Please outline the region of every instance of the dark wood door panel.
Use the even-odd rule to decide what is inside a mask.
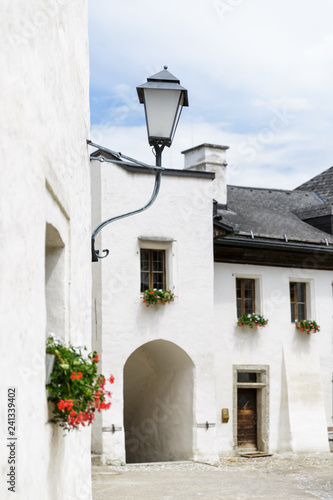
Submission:
[[[238,399],[237,404],[238,408],[237,415],[237,441],[238,447],[247,448],[257,448],[257,406],[256,389],[238,389]]]

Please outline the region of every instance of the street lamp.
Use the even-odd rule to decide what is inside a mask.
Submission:
[[[149,201],[144,207],[128,213],[114,217],[103,222],[93,231],[91,240],[92,258],[93,263],[99,259],[104,258],[110,253],[108,249],[103,250],[104,255],[101,255],[95,248],[95,239],[97,235],[103,227],[112,222],[141,212],[145,210],[153,204],[158,194],[160,186],[162,172],[164,169],[161,165],[161,158],[162,152],[165,146],[170,147],[172,143],[175,132],[183,106],[188,106],[188,97],[187,90],[179,84],[181,82],[168,71],[165,65],[164,70],[148,78],[146,83],[137,87],[137,91],[140,103],[144,103],[149,145],[153,146],[156,158],[155,167],[126,156],[94,143],[88,140],[87,143],[92,146],[97,148],[101,151],[112,155],[113,159],[106,158],[100,154],[96,157],[91,155],[91,159],[126,165],[148,169],[155,171],[155,183],[152,195]]]
[[[156,165],[161,165],[161,154],[165,146],[170,147],[175,133],[183,106],[188,106],[188,94],[186,89],[180,85],[180,81],[167,70],[167,66],[164,66],[164,70],[148,78],[146,83],[137,87],[137,91],[140,103],[144,103],[149,144],[154,147],[156,155]]]

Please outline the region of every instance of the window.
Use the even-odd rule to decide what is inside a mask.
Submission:
[[[237,374],[237,382],[246,383],[246,382],[253,383],[251,382],[256,383],[257,381],[257,373],[255,372],[244,372],[238,371]]]
[[[250,314],[255,313],[255,279],[250,279],[236,278],[236,287],[237,309],[237,318],[245,314]]]
[[[293,322],[307,319],[306,317],[307,313],[306,308],[306,283],[300,282],[290,282],[290,294],[291,316],[291,321]]]
[[[166,288],[165,255],[165,250],[145,249],[140,249],[141,263],[141,292],[143,292],[147,289],[151,288],[164,289]]]

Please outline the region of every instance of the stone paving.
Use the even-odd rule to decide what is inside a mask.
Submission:
[[[310,499],[333,500],[333,454],[320,454],[298,455],[292,454],[274,455],[270,457],[260,458],[226,457],[221,459],[219,466],[215,467],[205,464],[190,462],[173,462],[154,464],[127,464],[123,466],[99,466],[93,465],[93,500],[190,500],[194,499],[211,500],[285,499],[292,500]]]

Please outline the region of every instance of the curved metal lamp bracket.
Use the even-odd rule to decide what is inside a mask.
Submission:
[[[161,154],[164,148],[164,145],[154,145],[156,156],[156,166],[151,166],[138,161],[126,156],[93,143],[91,141],[87,141],[88,144],[98,148],[103,151],[110,153],[120,159],[118,160],[111,160],[102,156],[98,157],[93,157],[90,159],[98,160],[102,162],[119,163],[134,166],[139,166],[152,169],[155,171],[155,183],[151,198],[146,205],[141,208],[109,219],[103,222],[96,227],[92,234],[91,240],[92,262],[96,262],[100,259],[106,258],[109,254],[109,249],[104,249],[101,251],[105,254],[100,256],[99,250],[95,250],[95,239],[98,234],[104,227],[112,222],[137,214],[142,212],[151,206],[156,199],[159,192],[161,181],[162,172],[164,169],[161,165]],[[125,158],[128,162],[120,160],[121,157]]]

